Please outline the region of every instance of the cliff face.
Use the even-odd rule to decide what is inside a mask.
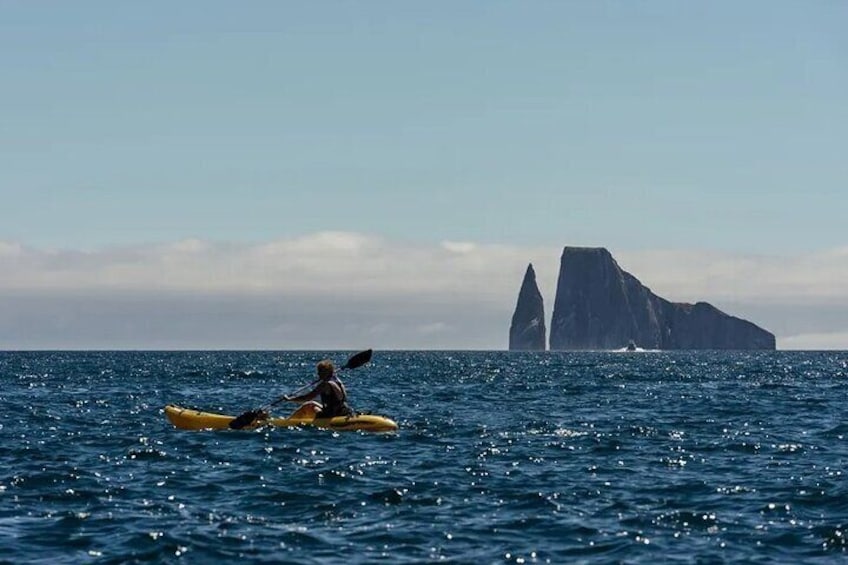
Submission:
[[[605,248],[580,248],[566,247],[563,251],[551,325],[550,349],[616,349],[625,347],[631,339],[640,347],[650,349],[775,349],[775,336],[750,322],[728,315],[706,303],[686,304],[672,303],[654,294],[637,279],[621,269]]]
[[[509,350],[522,350],[545,351],[546,333],[543,300],[537,285],[535,272],[531,263],[527,269],[522,283],[515,311],[512,318],[509,336]]]

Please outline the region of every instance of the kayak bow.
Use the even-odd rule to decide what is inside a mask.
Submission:
[[[272,418],[268,420],[258,420],[255,425],[244,429],[252,429],[264,425],[271,425],[277,427],[287,427],[310,426],[335,430],[357,430],[373,432],[385,432],[398,430],[398,426],[393,420],[379,415],[361,414],[353,416],[342,416],[330,418],[297,417],[281,418]],[[225,415],[195,410],[173,405],[167,405],[164,410],[167,418],[176,428],[187,430],[218,430],[229,429],[229,423],[236,417]]]

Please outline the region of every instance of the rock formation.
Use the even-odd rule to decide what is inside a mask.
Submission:
[[[522,350],[545,351],[546,333],[543,299],[537,285],[535,272],[531,263],[527,269],[522,283],[515,311],[512,318],[509,337],[509,350]]]
[[[606,249],[565,247],[562,254],[550,334],[550,350],[606,349],[624,348],[632,339],[638,347],[649,349],[775,349],[774,335],[750,322],[731,316],[704,302],[692,304],[670,302],[654,294],[633,276],[622,270]]]

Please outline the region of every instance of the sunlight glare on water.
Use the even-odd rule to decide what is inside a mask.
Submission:
[[[787,352],[635,353],[376,352],[372,363],[344,376],[354,408],[392,417],[401,429],[389,434],[265,428],[252,431],[193,432],[176,430],[164,419],[163,405],[173,403],[236,415],[310,382],[314,362],[327,356],[342,361],[350,352],[97,352],[0,353],[4,417],[0,424],[0,535],[9,561],[58,563],[238,559],[319,562],[423,561],[549,563],[598,560],[654,563],[659,559],[723,561],[828,559],[847,551],[848,483],[845,479],[847,425],[843,420],[846,354]]]

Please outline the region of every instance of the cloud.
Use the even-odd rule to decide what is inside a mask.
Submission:
[[[515,292],[526,264],[534,255],[551,256],[551,264],[556,261],[555,249],[531,249],[509,246],[446,243],[438,246],[394,243],[381,238],[348,232],[321,232],[300,237],[253,245],[205,242],[193,239],[170,244],[106,250],[94,252],[26,249],[20,252],[0,255],[0,290],[141,291],[260,293],[307,296],[343,295],[358,298],[395,296],[436,296],[450,294],[468,299],[500,299]],[[0,249],[17,249],[13,243],[4,243]]]
[[[94,251],[30,248],[18,242],[0,242],[0,338],[5,347],[142,348],[230,347],[335,348],[367,346],[400,348],[505,349],[509,323],[527,262],[533,262],[550,320],[562,247],[535,247],[447,241],[437,244],[401,242],[362,233],[328,231],[255,244],[219,242],[191,239],[165,244],[102,249]],[[748,318],[774,331],[782,348],[801,344],[815,348],[842,343],[839,336],[848,330],[846,318],[832,313],[848,311],[848,247],[791,256],[761,256],[675,250],[611,251],[621,266],[661,296],[676,301],[709,301],[731,314]]]
[[[22,254],[23,250],[22,246],[20,244],[13,242],[8,242],[0,241],[0,257],[16,257]]]
[[[742,301],[754,303],[799,303],[814,304],[831,303],[848,304],[848,247],[821,250],[805,254],[781,256],[747,255],[710,252],[678,251],[646,251],[621,254],[617,259],[622,268],[636,275],[656,293],[669,299],[691,301],[698,297],[706,297],[715,301]]]
[[[432,322],[434,323],[425,324],[418,326],[417,331],[422,334],[436,334],[450,331],[450,327],[443,322]]]
[[[445,241],[440,245],[445,249],[451,252],[459,254],[466,254],[474,252],[477,248],[476,244],[472,242],[459,242]]]
[[[803,334],[785,337],[778,340],[778,347],[781,349],[798,350],[839,350],[844,351],[848,350],[848,331],[843,332],[827,333],[817,333]]]

